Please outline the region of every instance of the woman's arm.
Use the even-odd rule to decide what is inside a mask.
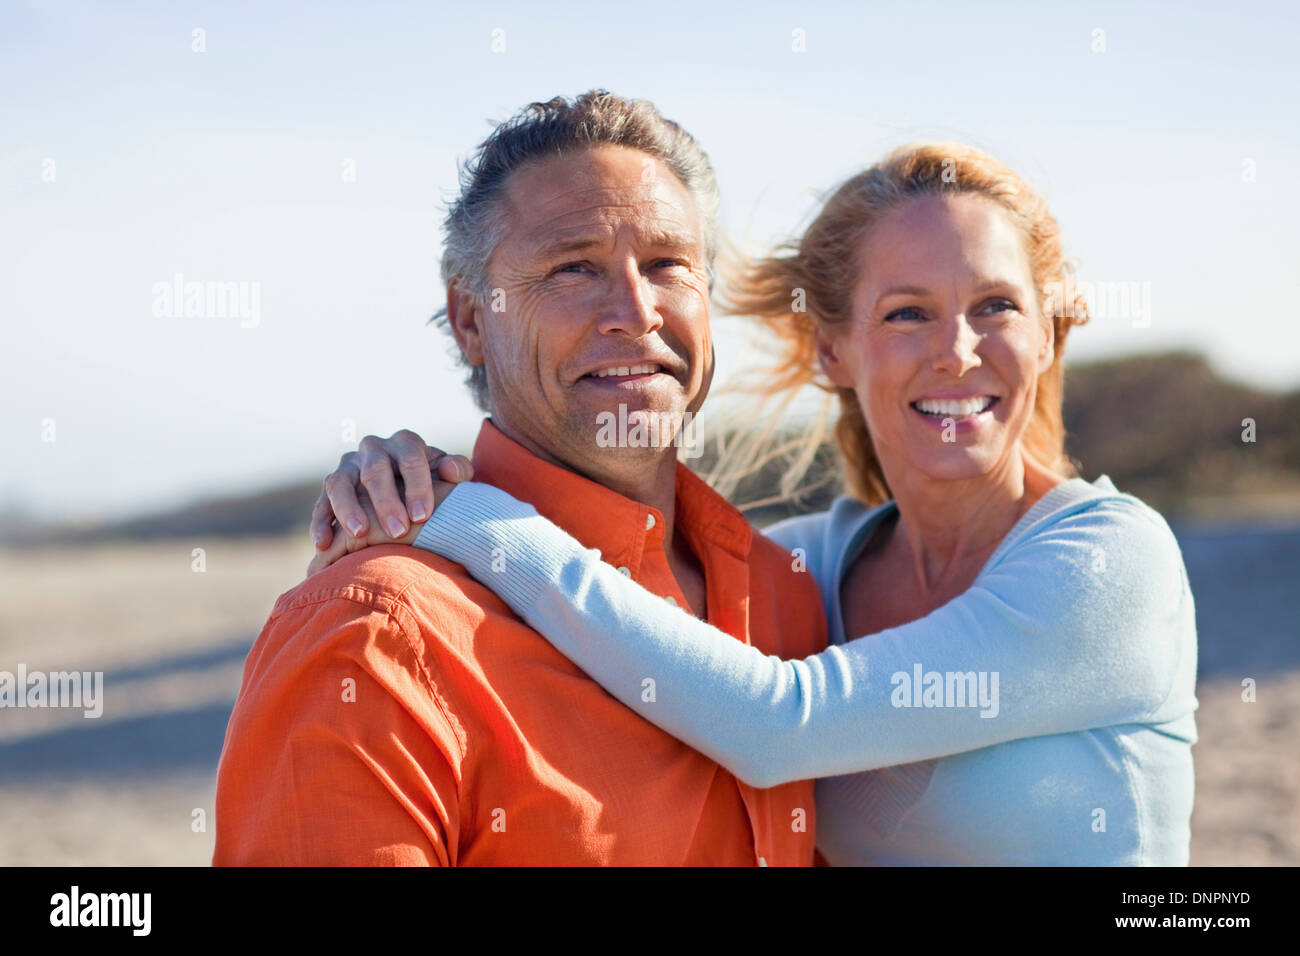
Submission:
[[[1151,720],[1161,713],[1188,645],[1191,609],[1180,553],[1166,526],[1136,502],[1111,498],[1066,517],[1013,548],[973,588],[925,617],[792,662],[764,654],[676,608],[620,574],[527,505],[488,485],[459,484],[420,532],[415,543],[459,563],[508,602],[514,611],[626,705],[755,786],[854,772],[955,754],[1015,739]],[[645,678],[656,681],[654,701],[641,699]]]

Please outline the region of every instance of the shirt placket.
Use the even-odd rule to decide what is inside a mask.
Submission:
[[[749,631],[748,563],[732,554],[729,550],[710,542],[699,550],[704,552],[700,556],[705,572],[708,606],[708,623],[746,644],[752,644]],[[732,775],[746,809],[751,831],[755,866],[766,866],[777,857],[769,841],[771,808],[771,796],[748,785]]]

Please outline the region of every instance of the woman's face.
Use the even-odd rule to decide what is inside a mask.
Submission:
[[[999,205],[978,195],[911,199],[885,216],[869,233],[860,250],[859,280],[852,294],[852,321],[819,333],[819,354],[833,382],[856,392],[887,481],[895,487],[913,471],[936,480],[962,480],[1000,473],[1019,466],[1020,438],[1032,415],[1038,377],[1050,368],[1053,356],[1051,332],[1040,311],[1023,237]]]

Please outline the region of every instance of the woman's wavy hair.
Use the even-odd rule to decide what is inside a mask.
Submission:
[[[730,267],[733,277],[720,294],[725,311],[754,318],[775,337],[775,361],[761,370],[761,376],[743,381],[736,390],[758,398],[760,408],[751,403],[744,409],[744,419],[767,424],[731,435],[719,454],[719,464],[708,477],[720,493],[735,498],[742,479],[775,460],[782,461],[779,495],[738,505],[753,507],[792,499],[830,432],[831,401],[807,428],[792,436],[783,432],[792,401],[810,384],[838,401],[839,416],[832,429],[848,493],[872,505],[891,497],[855,391],[831,384],[816,359],[815,340],[818,325],[832,326],[849,321],[863,243],[868,232],[886,214],[913,198],[959,194],[982,195],[998,203],[1023,234],[1042,315],[1054,325],[1054,358],[1050,369],[1039,378],[1034,410],[1021,441],[1025,450],[1044,466],[1068,477],[1078,473],[1064,451],[1062,356],[1070,327],[1088,321],[1087,303],[1074,292],[1073,269],[1063,256],[1058,226],[1045,201],[1013,171],[983,151],[956,142],[904,145],[836,188],[802,236],[781,246],[772,256]]]

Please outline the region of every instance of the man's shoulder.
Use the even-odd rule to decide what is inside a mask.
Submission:
[[[241,699],[245,705],[290,698],[304,687],[322,682],[335,687],[341,677],[378,681],[388,695],[402,699],[409,707],[439,714],[463,745],[465,734],[449,696],[473,656],[472,647],[485,619],[517,620],[500,599],[472,579],[463,566],[409,545],[382,545],[350,554],[281,595],[249,653]],[[386,695],[367,695],[367,700],[380,703]]]
[[[791,562],[793,548],[784,541],[770,536],[766,530],[755,529],[751,550],[751,561],[757,565],[765,567],[791,566]]]
[[[387,749],[371,749],[376,734],[388,734],[427,761],[439,753],[455,768],[468,751],[468,730],[448,695],[455,677],[444,664],[455,657],[455,642],[466,640],[467,628],[458,632],[446,625],[469,600],[458,583],[469,576],[459,566],[405,545],[386,545],[351,554],[281,594],[247,656],[240,690],[227,731],[226,750],[237,757],[222,756],[227,781],[239,776],[241,767],[277,779],[276,755],[310,753],[313,764],[289,762],[304,780],[280,781],[280,785],[309,788],[319,777],[311,768],[326,767],[345,775],[354,769],[359,755],[368,761]],[[432,621],[409,598],[417,590],[451,611],[442,621]]]
[[[817,580],[808,571],[807,562],[781,543],[755,531],[752,542],[750,556],[751,580],[751,595],[758,599],[753,607],[756,611],[774,616],[775,627],[767,638],[774,646],[761,648],[770,653],[776,653],[784,657],[802,657],[822,650],[827,643],[822,597]],[[755,633],[755,644],[763,644]]]
[[[461,565],[413,546],[396,544],[371,547],[345,557],[279,596],[254,650],[261,653],[307,653],[328,648],[329,652],[374,661],[401,659],[411,667],[417,659],[429,664],[470,647],[485,620],[519,621],[506,604],[491,591],[474,580]]]
[[[462,566],[433,553],[407,545],[394,544],[370,547],[346,556],[280,595],[271,614],[272,618],[305,606],[333,602],[350,602],[389,612],[406,607],[413,590],[418,588],[422,595],[468,600],[471,589],[477,597],[482,590]]]

